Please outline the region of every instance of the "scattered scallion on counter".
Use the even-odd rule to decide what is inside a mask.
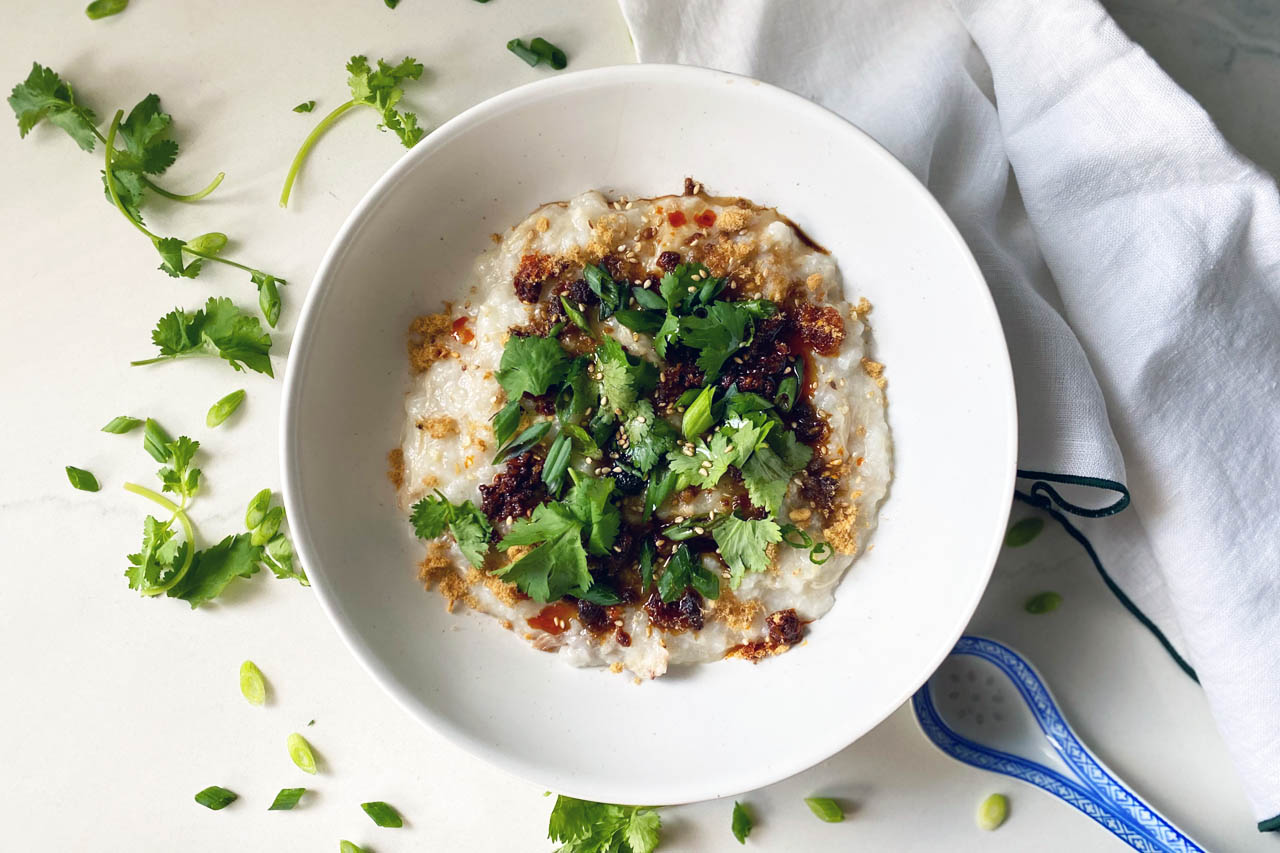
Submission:
[[[348,111],[359,106],[367,106],[378,112],[382,120],[380,127],[391,130],[406,148],[411,148],[425,136],[425,132],[419,125],[416,113],[396,109],[403,96],[403,83],[408,80],[419,80],[425,67],[411,57],[406,57],[394,66],[379,58],[376,70],[370,66],[365,56],[353,56],[347,64],[348,82],[352,98],[337,107],[322,119],[305,139],[292,162],[286,176],[280,198],[280,207],[287,207],[293,185],[310,150],[329,127]]]
[[[194,798],[196,802],[205,807],[216,811],[224,808],[239,797],[233,792],[220,786],[210,786],[197,793]]]
[[[85,9],[86,15],[92,20],[96,20],[118,14],[122,12],[127,8],[129,0],[93,0]]]
[[[811,797],[804,800],[814,815],[823,821],[832,823],[844,821],[844,813],[842,808],[833,798]]]
[[[339,853],[367,853],[364,849],[350,841],[345,840],[341,840],[340,843]]]
[[[240,690],[245,699],[252,705],[261,706],[265,704],[266,698],[266,682],[260,669],[251,660],[245,660],[241,665],[239,675]]]
[[[65,469],[67,476],[72,486],[78,490],[90,492],[99,492],[100,486],[94,474],[86,470],[73,466],[66,466]]]
[[[976,816],[976,822],[979,828],[988,831],[995,830],[1006,821],[1008,813],[1008,800],[1006,796],[997,793],[987,796],[979,805]]]
[[[292,810],[298,803],[307,790],[306,788],[286,788],[280,790],[267,810]]]
[[[311,746],[303,736],[295,732],[289,735],[287,741],[287,747],[291,759],[298,768],[309,774],[315,775],[317,771],[316,760]]]
[[[731,831],[740,844],[745,844],[747,838],[750,834],[753,826],[752,818],[746,806],[735,801],[732,813]]]
[[[507,49],[532,67],[544,62],[555,70],[561,70],[567,67],[567,57],[563,50],[555,46],[543,38],[536,37],[526,46],[522,40],[518,38],[511,39],[507,44]]]
[[[103,432],[113,434],[125,434],[144,424],[142,419],[130,416],[117,416],[100,429]]]
[[[1050,612],[1058,608],[1062,602],[1062,597],[1059,593],[1052,591],[1044,591],[1029,598],[1024,605],[1026,612],[1033,614],[1042,614]]]
[[[309,100],[298,104],[291,110],[296,113],[309,113],[313,111],[316,105],[316,100]]]
[[[1011,526],[1007,531],[1004,540],[1005,547],[1019,547],[1027,545],[1041,533],[1045,525],[1044,521],[1041,517],[1032,516],[1020,520]]]
[[[246,397],[246,390],[238,389],[218,400],[209,410],[206,416],[206,426],[213,429],[225,422],[238,408]]]
[[[391,828],[399,828],[403,826],[403,820],[399,813],[390,805],[381,801],[375,801],[360,804],[362,808],[378,827]]]

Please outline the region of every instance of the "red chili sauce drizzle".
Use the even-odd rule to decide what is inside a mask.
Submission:
[[[467,316],[462,316],[453,321],[451,328],[451,333],[453,338],[460,343],[465,344],[470,343],[474,338],[473,332],[466,327],[469,319]]]
[[[544,631],[553,635],[558,635],[568,629],[570,619],[578,614],[575,606],[562,600],[545,607],[536,615],[527,619],[527,624],[532,628]]]
[[[717,218],[715,212],[709,209],[706,209],[695,215],[694,220],[697,225],[703,228],[709,228],[713,226]]]
[[[680,227],[686,224],[687,220],[685,215],[682,211],[676,210],[667,214],[667,218],[670,225],[674,228]]]

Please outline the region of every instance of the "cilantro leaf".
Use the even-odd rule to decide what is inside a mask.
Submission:
[[[257,318],[242,312],[226,297],[210,297],[204,308],[191,313],[177,309],[163,316],[152,333],[152,340],[160,350],[160,357],[131,362],[138,365],[191,356],[220,356],[236,370],[248,369],[273,376],[269,355],[271,339],[262,329]]]
[[[656,810],[646,807],[617,805],[581,800],[558,795],[548,823],[548,839],[564,844],[555,853],[653,853],[660,841],[661,819]]]
[[[633,407],[630,418],[624,424],[629,446],[628,457],[632,464],[642,473],[646,473],[653,469],[676,444],[676,431],[666,420],[657,416],[651,403],[643,399]]]
[[[731,588],[737,589],[745,572],[763,572],[769,570],[768,545],[782,541],[781,529],[773,520],[745,520],[731,514],[712,530],[719,551],[731,573],[730,584]]]
[[[171,597],[187,601],[193,609],[215,598],[223,592],[228,584],[237,577],[249,577],[259,571],[261,549],[250,544],[250,534],[244,533],[225,538],[216,545],[197,553],[189,569],[167,593]]]
[[[624,306],[629,295],[625,288],[620,287],[604,269],[596,265],[587,265],[584,269],[583,274],[591,291],[599,298],[599,319],[603,322]]]
[[[414,113],[396,109],[403,96],[403,82],[421,79],[424,67],[413,58],[406,57],[394,66],[379,58],[376,68],[372,67],[365,56],[354,56],[347,63],[348,83],[352,99],[341,104],[323,118],[306,138],[296,155],[286,176],[280,199],[280,206],[287,207],[293,184],[307,155],[320,137],[343,114],[356,106],[367,106],[378,112],[381,118],[380,129],[392,131],[406,148],[413,148],[427,133],[418,123],[418,116]]]
[[[798,441],[793,431],[785,430],[775,430],[768,435],[768,445],[779,457],[786,466],[794,472],[803,469],[812,458],[813,452],[810,447]]]
[[[679,475],[677,490],[692,485],[709,489],[714,487],[725,473],[733,460],[735,451],[729,451],[730,440],[723,432],[717,431],[711,438],[710,443],[701,439],[691,444],[693,451],[692,455],[687,455],[681,450],[672,451],[666,456],[671,470]]]
[[[162,259],[162,263],[159,269],[171,277],[178,278],[196,278],[202,270],[203,260],[199,258],[186,262],[183,255],[184,241],[178,238],[158,238],[154,244]],[[128,173],[119,173],[113,172],[113,176],[118,179]]]
[[[764,508],[772,515],[776,515],[780,510],[792,477],[807,464],[812,454],[811,449],[795,440],[794,434],[788,431],[780,433],[773,431],[769,436],[765,444],[757,448],[741,467],[744,481],[751,502],[756,506]],[[781,456],[775,447],[782,450]]]
[[[113,170],[131,170],[151,174],[162,174],[175,160],[178,153],[178,142],[167,137],[172,120],[171,116],[161,110],[159,96],[153,93],[148,95],[135,105],[126,118],[119,126],[118,133],[125,145],[125,150],[116,152],[112,158]]]
[[[700,557],[694,556],[687,546],[681,545],[668,560],[662,574],[658,580],[657,588],[663,602],[670,602],[680,598],[686,588],[691,586],[706,598],[715,599],[719,597],[719,574],[707,568]]]
[[[145,519],[142,547],[139,552],[126,556],[130,566],[125,573],[130,588],[145,592],[155,589],[171,578],[185,562],[189,543],[175,538],[170,522],[163,523],[149,514]]]
[[[720,301],[707,306],[705,317],[694,315],[683,318],[680,322],[680,341],[686,345],[701,350],[696,364],[706,375],[708,382],[713,381],[719,374],[724,362],[743,345],[747,338],[747,330],[751,320],[750,314],[735,303]]]
[[[598,402],[597,384],[591,380],[588,370],[592,362],[592,357],[583,355],[574,358],[568,366],[562,387],[556,398],[556,414],[563,424],[585,413],[587,409],[595,407]]]
[[[495,570],[494,574],[516,585],[520,590],[539,602],[554,601],[573,591],[585,591],[591,584],[591,575],[586,562],[586,554],[580,540],[581,524],[574,523],[515,562]],[[500,546],[509,544],[509,536]]]
[[[640,396],[653,388],[657,380],[657,368],[650,362],[643,359],[634,362],[618,340],[606,336],[597,348],[595,354],[597,366],[599,370],[601,390],[601,405],[627,412]]]
[[[732,452],[732,464],[740,468],[753,453],[764,443],[774,427],[781,422],[756,414],[748,417],[731,417],[720,429],[730,437]]]
[[[98,137],[95,125],[96,117],[91,110],[77,103],[72,86],[51,69],[34,62],[26,81],[15,86],[7,100],[17,118],[20,137],[25,137],[30,130],[45,119],[65,131],[84,151],[93,151]]]
[[[201,443],[181,435],[177,440],[167,445],[168,453],[172,465],[160,469],[158,473],[163,485],[162,490],[187,498],[193,497],[197,491],[201,472],[199,468],[191,468],[190,464]]]
[[[595,478],[580,475],[575,471],[571,473],[575,482],[563,503],[587,529],[587,550],[598,557],[606,555],[616,539],[620,524],[620,511],[609,500],[614,490],[616,482],[612,477]]]
[[[304,586],[311,586],[302,565],[295,565],[293,547],[288,538],[282,533],[277,533],[264,545],[263,561],[277,579],[286,580],[292,579],[297,581]]]
[[[424,539],[432,539],[442,535],[447,525],[464,557],[474,566],[481,567],[488,551],[492,528],[486,516],[469,500],[457,505],[450,503],[439,491],[434,495],[428,495],[414,504],[410,519],[417,536]]]
[[[511,336],[505,345],[496,379],[506,392],[509,400],[519,400],[525,392],[535,397],[546,393],[551,387],[564,381],[569,369],[569,359],[556,338],[531,336],[527,337]]]

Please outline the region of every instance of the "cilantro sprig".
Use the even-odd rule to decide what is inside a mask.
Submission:
[[[438,490],[434,495],[428,495],[414,504],[411,513],[411,522],[418,537],[424,539],[433,539],[441,535],[446,528],[452,533],[459,548],[470,563],[477,567],[483,566],[493,529],[485,515],[468,500],[461,504],[453,504]]]
[[[192,312],[176,309],[161,317],[151,335],[152,341],[160,350],[160,356],[130,362],[136,366],[189,357],[221,357],[236,371],[247,369],[273,376],[270,358],[271,337],[262,329],[257,318],[242,312],[226,297],[210,297],[203,308]]]
[[[548,839],[564,844],[554,853],[653,853],[660,841],[661,819],[656,808],[608,804],[576,799],[562,795],[557,797],[549,819]]]
[[[159,268],[171,277],[196,278],[206,262],[223,264],[249,273],[251,281],[258,287],[260,304],[269,324],[275,326],[280,312],[279,286],[286,280],[220,255],[227,243],[226,235],[216,231],[188,241],[175,237],[162,237],[145,227],[142,210],[150,192],[176,202],[194,203],[210,195],[225,178],[221,172],[201,190],[185,194],[175,193],[154,182],[153,177],[163,174],[177,160],[179,144],[171,135],[172,117],[161,109],[159,96],[149,93],[131,109],[126,118],[123,109],[116,112],[105,135],[98,130],[95,111],[77,101],[73,86],[52,70],[35,62],[26,80],[14,87],[8,101],[17,118],[21,138],[44,120],[62,129],[86,152],[93,152],[99,142],[104,145],[104,166],[102,174],[105,196],[129,222],[150,240],[162,260]],[[115,147],[118,138],[124,147]]]
[[[369,107],[378,112],[381,118],[380,129],[391,130],[406,148],[411,148],[425,136],[426,131],[418,125],[418,117],[415,113],[396,109],[403,96],[403,82],[420,79],[425,67],[412,57],[406,57],[394,66],[379,58],[376,68],[370,67],[367,57],[359,55],[351,57],[346,66],[351,99],[341,104],[322,119],[305,139],[290,165],[280,196],[280,207],[287,207],[293,186],[307,156],[321,136],[344,114],[359,106]]]

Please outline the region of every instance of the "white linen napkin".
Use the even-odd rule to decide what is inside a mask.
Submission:
[[[619,0],[641,60],[701,65],[751,75],[807,96],[851,120],[895,154],[929,187],[959,227],[986,275],[1008,337],[1017,387],[1020,424],[1019,497],[1046,508],[1092,543],[1103,578],[1202,684],[1263,829],[1280,829],[1280,202],[1274,181],[1231,149],[1201,108],[1124,35],[1095,0],[859,0],[682,0]]]

